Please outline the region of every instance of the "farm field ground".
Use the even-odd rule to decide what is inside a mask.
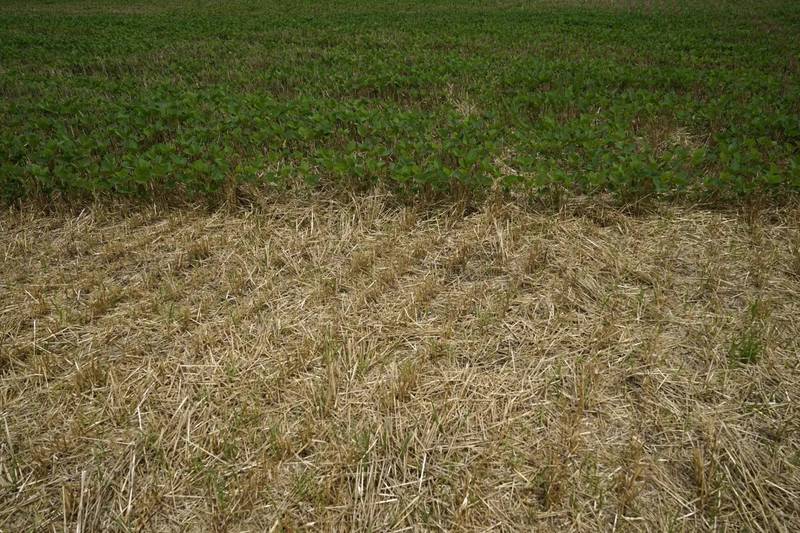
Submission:
[[[611,192],[621,197],[687,195],[726,200],[757,194],[780,197],[800,191],[800,5],[786,0],[701,2],[457,1],[233,1],[224,3],[183,0],[137,2],[5,1],[0,8],[0,195],[7,200],[57,194],[78,198],[108,195],[203,198],[234,193],[240,184],[372,187],[375,183],[407,195],[463,189],[476,192],[492,184],[529,191]]]
[[[580,530],[707,530],[800,531],[800,76],[800,4],[784,0],[666,1],[246,1],[6,1],[0,11],[0,531]]]
[[[122,213],[105,205],[78,214],[6,213],[0,216],[0,293],[2,456],[0,523],[8,531],[37,528],[161,530],[400,529],[412,526],[448,530],[519,529],[792,530],[797,528],[800,469],[797,398],[800,393],[800,213],[797,208],[764,213],[752,220],[733,214],[672,207],[634,217],[592,201],[550,213],[532,213],[505,202],[466,214],[453,209],[421,210],[392,206],[391,199],[369,195],[343,202],[322,198],[293,198],[238,212],[139,209]]]

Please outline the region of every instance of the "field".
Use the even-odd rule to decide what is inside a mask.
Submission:
[[[790,0],[656,1],[243,1],[4,0],[0,13],[0,531],[533,531],[800,531],[800,8]]]
[[[368,188],[378,183],[399,193],[479,192],[492,185],[544,193],[610,191],[625,198],[683,194],[723,200],[756,194],[782,197],[800,190],[800,5],[790,1],[644,2],[403,1],[399,2],[232,1],[222,4],[184,0],[140,2],[4,1],[0,8],[0,193],[8,200],[59,195],[81,198],[114,195],[191,198],[235,195],[241,184],[288,186],[301,183]]]
[[[751,223],[734,216],[674,208],[636,218],[593,204],[537,215],[502,204],[468,215],[451,209],[434,212],[392,207],[385,197],[368,197],[342,203],[322,198],[275,201],[257,211],[221,213],[143,209],[125,213],[99,208],[80,214],[9,213],[0,217],[0,329],[3,333],[2,422],[3,486],[0,524],[9,531],[38,528],[143,530],[396,529],[547,529],[796,530],[800,523],[800,440],[797,435],[800,386],[800,210],[770,213]]]

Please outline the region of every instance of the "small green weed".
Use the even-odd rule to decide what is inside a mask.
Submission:
[[[733,343],[729,353],[729,358],[733,364],[742,365],[748,365],[757,363],[761,359],[762,351],[762,342],[758,335],[751,331],[747,331],[742,334],[740,338]]]

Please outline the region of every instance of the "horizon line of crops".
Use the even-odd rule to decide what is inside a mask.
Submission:
[[[800,66],[800,7],[790,2],[731,2],[727,12],[702,4],[672,12],[624,11],[588,6],[524,4],[510,9],[501,1],[448,8],[448,3],[406,1],[403,9],[344,1],[320,9],[302,2],[285,14],[273,3],[235,2],[224,14],[189,1],[170,4],[170,10],[148,3],[137,13],[114,13],[125,4],[112,0],[97,11],[71,13],[71,3],[10,5],[0,12],[0,192],[3,201],[60,194],[75,197],[116,194],[144,197],[165,194],[207,197],[240,182],[286,184],[300,179],[311,184],[382,184],[399,191],[447,190],[454,186],[483,191],[493,184],[532,190],[557,186],[581,192],[605,191],[625,196],[640,194],[699,194],[723,198],[800,193]],[[762,6],[756,17],[746,9]]]

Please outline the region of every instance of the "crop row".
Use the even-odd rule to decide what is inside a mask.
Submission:
[[[584,192],[607,191],[622,195],[692,193],[732,199],[756,193],[782,195],[800,192],[800,66],[800,8],[790,1],[732,0],[722,4],[679,5],[664,1],[647,10],[569,3],[508,5],[504,2],[445,2],[359,3],[342,0],[328,4],[236,1],[222,9],[199,1],[147,2],[133,6],[110,0],[88,6],[68,2],[7,4],[0,11],[0,196],[6,200],[56,194],[81,197],[109,194],[207,196],[238,182],[383,185],[405,192],[462,187],[481,190],[494,183],[531,190],[557,186]]]

